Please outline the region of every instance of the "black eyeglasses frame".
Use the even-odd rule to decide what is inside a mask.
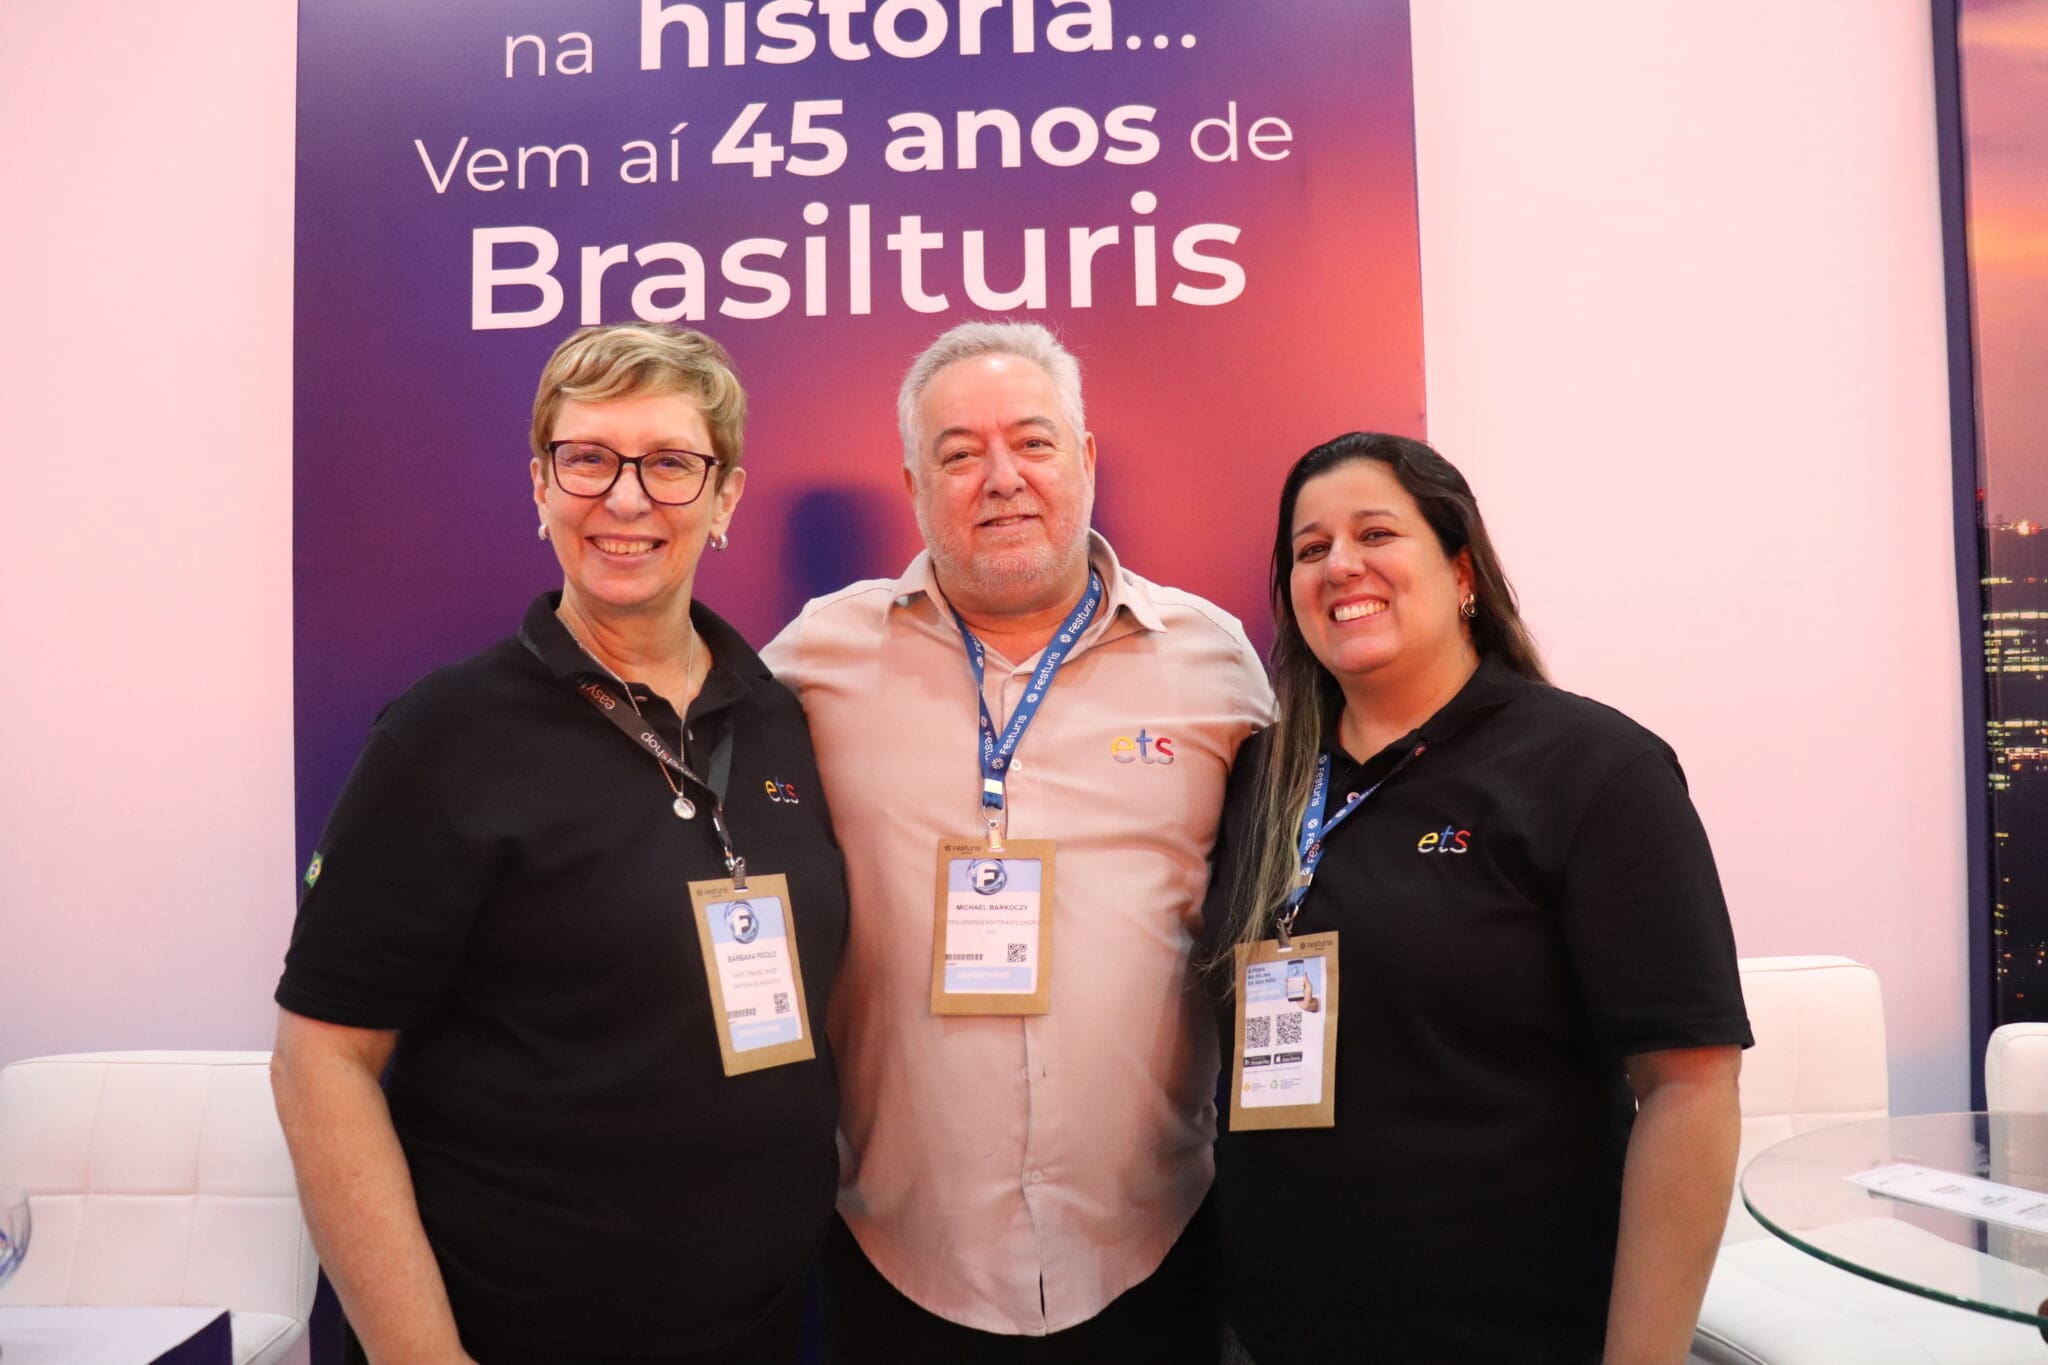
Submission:
[[[636,457],[628,457],[601,442],[575,439],[563,439],[547,443],[543,448],[548,455],[553,485],[566,496],[590,499],[607,497],[628,467],[632,466],[645,496],[658,505],[674,507],[688,506],[699,500],[711,485],[713,472],[723,468],[725,463],[719,456],[678,448],[657,449]],[[601,491],[584,493],[569,489],[562,483],[562,473],[557,462],[557,452],[563,446],[590,446],[605,450],[619,462],[613,477]],[[644,461],[666,455],[685,455],[705,462],[704,474],[695,492],[688,498],[676,501],[657,496],[650,486],[641,467]]]

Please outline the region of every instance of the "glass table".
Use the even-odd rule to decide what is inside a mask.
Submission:
[[[1768,1231],[1815,1257],[1863,1277],[1957,1306],[2037,1326],[2048,1338],[2048,1114],[1957,1113],[1885,1118],[1837,1125],[1786,1139],[1762,1151],[1740,1173],[1743,1203]],[[1966,1182],[1926,1179],[1893,1187],[1947,1202],[1961,1201],[1995,1212],[1992,1217],[1927,1205],[1855,1183],[1851,1178],[1901,1163],[1996,1184],[2019,1192],[2005,1197]],[[2009,1225],[1999,1217],[2042,1222],[2041,1230]]]

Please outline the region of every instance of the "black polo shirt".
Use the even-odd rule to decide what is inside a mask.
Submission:
[[[1224,1232],[1228,1313],[1253,1356],[1270,1361],[1356,1345],[1359,1358],[1403,1362],[1595,1361],[1601,1352],[1617,1235],[1622,1164],[1635,1110],[1622,1059],[1657,1049],[1750,1043],[1730,928],[1710,849],[1671,749],[1614,709],[1526,679],[1488,659],[1455,698],[1420,728],[1362,765],[1337,752],[1329,808],[1382,780],[1417,743],[1428,745],[1332,833],[1295,932],[1339,931],[1340,1011],[1334,1129],[1227,1132],[1219,1139],[1216,1198]],[[1228,894],[1244,854],[1261,734],[1239,756],[1205,916],[1211,950],[1228,952]],[[1219,1009],[1226,1058],[1233,1043],[1234,1014],[1227,998]]]
[[[836,1078],[824,1022],[847,916],[843,873],[801,709],[738,634],[699,603],[691,611],[714,665],[688,716],[687,762],[702,774],[722,733],[734,742],[726,814],[733,841],[753,873],[788,876],[816,1059],[729,1078],[722,1073],[705,970],[685,883],[726,873],[708,810],[681,821],[655,761],[574,689],[599,671],[555,617],[555,593],[530,607],[521,634],[425,678],[383,711],[321,837],[317,879],[304,892],[276,1001],[290,1011],[336,1024],[400,1031],[386,1088],[425,1224],[466,1342],[626,1358],[713,1346],[748,1329],[803,1271],[836,1201]],[[635,686],[644,714],[674,747],[680,726],[669,704]]]

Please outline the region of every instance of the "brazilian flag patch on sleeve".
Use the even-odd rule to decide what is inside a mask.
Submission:
[[[303,876],[303,884],[308,890],[312,889],[317,882],[321,874],[323,862],[321,853],[316,850],[313,854]]]

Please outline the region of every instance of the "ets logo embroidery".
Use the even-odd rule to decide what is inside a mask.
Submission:
[[[1111,756],[1117,763],[1126,764],[1141,762],[1148,765],[1172,765],[1176,756],[1172,747],[1175,741],[1165,736],[1151,737],[1146,729],[1141,728],[1135,737],[1119,736],[1112,740]]]
[[[1417,843],[1417,852],[1424,854],[1444,854],[1463,855],[1469,851],[1472,831],[1447,824],[1442,830],[1423,834]]]
[[[779,782],[772,778],[764,780],[764,791],[769,801],[785,804],[801,804],[798,795],[793,785]]]

